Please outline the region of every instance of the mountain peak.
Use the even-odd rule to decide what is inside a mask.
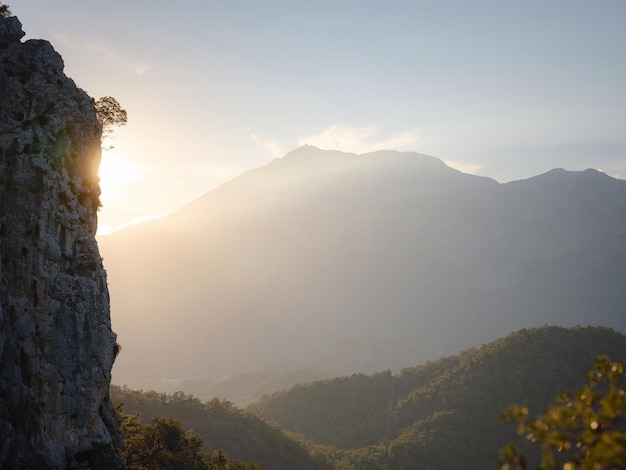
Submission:
[[[606,180],[591,184],[575,182],[580,175],[595,181],[604,178],[596,171],[572,173],[561,170],[530,180],[504,184],[451,169],[438,159],[413,152],[379,151],[359,155],[307,146],[298,148],[262,168],[254,169],[196,200],[185,209],[126,235],[124,230],[101,246],[107,265],[119,331],[129,334],[145,354],[121,356],[116,369],[122,383],[134,380],[133,368],[151,376],[228,375],[250,369],[290,370],[309,367],[335,371],[362,371],[452,353],[451,349],[475,344],[515,328],[547,323],[572,324],[596,322],[623,328],[624,289],[620,282],[626,269],[623,241],[626,182]],[[242,326],[235,333],[241,352],[233,358],[219,356],[235,338],[225,334],[207,343],[206,330],[230,331],[233,321]],[[189,347],[180,352],[173,341],[164,346],[158,339],[174,331]],[[137,330],[146,311],[158,320],[158,328]],[[221,359],[194,363],[189,357]]]
[[[312,145],[306,144],[289,152],[282,158],[276,159],[279,161],[302,164],[304,162],[321,164],[326,161],[336,169],[341,167],[352,170],[363,171],[371,170],[392,172],[397,171],[408,172],[417,170],[432,173],[451,172],[456,174],[460,172],[449,167],[440,159],[415,152],[404,152],[393,150],[380,150],[359,154],[328,149],[322,149]]]
[[[509,185],[537,185],[545,190],[555,191],[559,191],[565,188],[576,188],[580,189],[584,187],[588,189],[596,189],[600,191],[610,191],[613,187],[617,186],[621,187],[624,183],[623,181],[612,177],[599,170],[590,168],[585,170],[579,171],[566,170],[562,168],[555,168],[544,173],[525,180],[514,181],[506,184]]]
[[[282,159],[302,159],[315,158],[347,156],[357,156],[353,153],[348,153],[337,150],[322,149],[313,145],[305,144],[288,152]]]
[[[286,157],[291,156],[289,155],[295,156],[303,154],[322,151],[322,149],[316,146],[307,144],[305,144],[292,150],[288,152],[285,156]]]

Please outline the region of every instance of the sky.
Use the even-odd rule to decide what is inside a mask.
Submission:
[[[20,0],[7,3],[22,22],[27,39],[48,39],[65,60],[65,73],[93,97],[114,96],[128,112],[128,121],[106,144],[115,148],[104,152],[101,169],[103,207],[99,214],[99,234],[103,235],[131,223],[167,214],[251,168],[261,167],[306,142],[319,147],[361,153],[382,149],[420,152],[440,158],[461,171],[492,177],[501,182],[527,178],[558,167],[573,170],[596,168],[621,179],[626,177],[626,1],[532,0],[524,1],[488,0],[374,1],[182,0],[178,2],[111,0],[104,2],[77,0]]]

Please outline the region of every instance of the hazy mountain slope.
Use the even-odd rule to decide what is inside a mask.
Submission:
[[[232,402],[237,406],[246,406],[264,396],[278,391],[287,389],[297,384],[306,383],[330,378],[329,374],[311,369],[297,370],[281,373],[262,371],[237,374],[220,380],[214,381],[203,379],[192,379],[176,383],[169,391],[183,390],[187,393],[191,393],[199,399],[204,401],[214,398],[226,399]]]
[[[536,413],[565,389],[574,390],[582,385],[598,354],[605,354],[615,359],[626,358],[626,336],[606,328],[572,328],[543,327],[535,329],[522,330],[478,348],[473,348],[461,354],[403,370],[398,376],[385,373],[368,376],[356,375],[295,387],[288,391],[277,393],[254,404],[251,409],[266,419],[277,422],[285,429],[300,433],[318,443],[343,448],[375,447],[358,451],[355,456],[344,454],[346,461],[370,455],[361,464],[367,461],[375,462],[384,454],[387,468],[486,468],[495,468],[499,447],[516,439],[514,426],[503,424],[499,419],[506,406],[514,403],[527,405]]]
[[[248,172],[166,218],[132,227],[99,240],[111,288],[112,315],[124,349],[115,366],[114,381],[130,383],[140,376],[206,377],[256,370],[282,370],[312,367],[340,373],[394,368],[448,354],[491,340],[518,328],[548,323],[567,324],[600,323],[624,330],[626,295],[620,281],[626,277],[626,183],[595,171],[571,172],[556,170],[528,180],[501,185],[492,180],[460,173],[434,158],[413,153],[385,152],[355,155],[304,146],[262,168]]]

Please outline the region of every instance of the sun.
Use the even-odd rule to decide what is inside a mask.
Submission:
[[[140,167],[119,155],[115,150],[111,149],[103,152],[99,170],[100,185],[101,191],[101,198],[104,202],[113,200],[119,197],[124,187],[138,179],[140,175]]]

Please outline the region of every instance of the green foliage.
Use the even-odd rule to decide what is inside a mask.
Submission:
[[[181,422],[170,418],[153,417],[149,424],[142,425],[138,415],[128,415],[118,412],[122,431],[127,450],[122,453],[131,469],[145,467],[155,470],[203,470],[208,469],[208,458],[200,450],[203,444],[202,439],[190,431],[183,428]]]
[[[170,417],[180,421],[184,427],[193,429],[196,434],[204,440],[202,450],[212,455],[216,449],[221,449],[234,459],[243,462],[252,470],[256,462],[263,468],[278,470],[297,468],[314,470],[328,467],[318,465],[302,445],[286,435],[278,426],[270,425],[249,411],[240,410],[230,402],[214,399],[204,404],[192,396],[179,392],[168,394],[151,391],[146,392],[131,390],[125,387],[110,386],[111,399],[117,403],[122,403],[125,411],[136,415],[139,424],[147,424],[152,417],[157,416]]]
[[[1,3],[0,4],[0,18],[4,18],[7,17],[12,16],[12,13],[9,7],[9,5]]]
[[[511,402],[523,402],[537,410],[548,405],[553,397],[569,387],[576,387],[598,354],[619,355],[626,351],[626,337],[610,328],[594,327],[546,327],[522,330],[478,348],[412,368],[403,369],[398,376],[380,375],[346,377],[295,387],[289,391],[277,393],[254,404],[252,408],[266,419],[273,420],[288,430],[327,447],[315,450],[326,454],[337,468],[366,468],[365,460],[373,465],[386,465],[388,469],[419,468],[423,469],[460,468],[478,470],[495,466],[499,449],[516,437],[515,425],[502,423],[499,419],[502,410]],[[537,460],[538,456],[530,450],[530,460]]]
[[[209,470],[260,470],[261,467],[255,462],[245,464],[237,461],[230,461],[225,453],[221,450],[217,450],[212,452],[207,461],[208,467]]]
[[[545,470],[579,470],[626,469],[626,393],[624,389],[626,374],[626,361],[612,362],[607,356],[599,356],[596,361],[595,371],[588,373],[588,384],[573,395],[567,392],[557,397],[557,402],[534,419],[530,419],[527,407],[513,406],[507,409],[505,416],[507,420],[519,422],[519,435],[525,435],[527,440],[541,446],[541,460],[540,469]],[[503,470],[526,468],[526,460],[516,448],[510,445],[502,451]]]
[[[359,374],[297,386],[264,398],[246,410],[237,409],[231,402],[215,399],[204,403],[181,392],[170,395],[153,392],[140,392],[118,387],[111,387],[111,397],[132,413],[139,413],[147,421],[153,416],[167,416],[179,420],[205,440],[203,451],[213,455],[213,465],[220,465],[221,454],[212,449],[222,449],[229,455],[242,461],[258,461],[263,468],[317,470],[382,470],[462,468],[479,470],[496,467],[498,450],[516,438],[515,423],[501,423],[498,417],[509,403],[526,403],[531,410],[545,409],[564,389],[574,389],[599,354],[617,357],[626,353],[626,336],[610,328],[594,327],[565,328],[545,326],[516,332],[504,338],[460,354],[403,370],[397,376],[388,371],[371,375]],[[520,452],[527,457],[529,465],[540,460],[541,454],[529,443],[522,443]],[[597,389],[591,389],[602,397],[608,386],[599,379]],[[595,404],[599,414],[605,406],[601,400]],[[614,396],[621,399],[623,415],[623,397],[618,390]],[[254,413],[277,423],[271,425]],[[609,425],[600,420],[597,424],[604,429]]]
[[[257,413],[277,422],[285,428],[302,434],[319,444],[330,445],[340,448],[358,448],[376,444],[384,440],[390,397],[393,392],[394,380],[390,371],[370,375],[356,374],[331,380],[320,381],[305,385],[297,385],[288,391],[278,392],[253,404],[250,408]]]
[[[120,453],[126,459],[129,469],[149,468],[153,470],[217,470],[221,469],[238,470],[260,470],[259,464],[253,463],[244,463],[230,460],[222,450],[216,450],[210,454],[200,451],[204,444],[201,437],[188,430],[184,429],[180,421],[171,418],[153,417],[149,424],[143,425],[138,414],[126,414],[117,409],[126,449]]]

